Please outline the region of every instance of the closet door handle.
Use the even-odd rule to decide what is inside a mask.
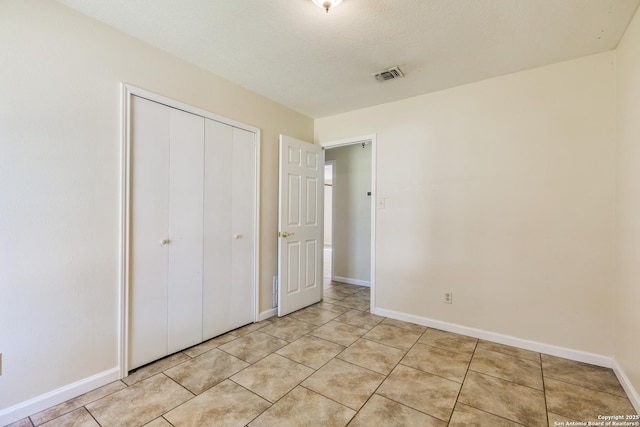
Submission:
[[[236,235],[233,235],[233,238],[237,240],[238,239],[242,238],[242,235],[238,234],[234,234]]]
[[[162,241],[160,242],[163,246],[168,244],[169,242],[169,240],[167,239],[162,239],[164,240],[160,240]]]

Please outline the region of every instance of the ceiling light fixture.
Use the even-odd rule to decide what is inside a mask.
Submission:
[[[317,6],[321,7],[326,10],[327,14],[328,13],[330,9],[337,7],[341,2],[342,4],[342,0],[312,0]]]

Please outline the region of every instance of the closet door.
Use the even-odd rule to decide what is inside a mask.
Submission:
[[[205,154],[204,225],[205,241],[204,245],[203,326],[203,339],[208,339],[252,322],[254,318],[254,307],[256,200],[256,164],[257,158],[255,134],[207,119],[205,127]]]
[[[169,152],[171,111],[168,107],[134,96],[131,100],[131,123],[130,222],[131,227],[130,238],[129,347],[129,368],[133,369],[167,354],[167,345],[168,255],[168,244],[163,245],[160,241],[168,239],[169,217]]]
[[[256,181],[257,159],[255,134],[242,129],[234,128],[233,132],[232,181],[232,228],[233,232],[231,274],[231,288],[230,305],[233,309],[230,316],[231,328],[236,328],[254,321],[255,263],[255,227],[257,214],[256,209]]]
[[[175,109],[171,109],[170,149],[169,210],[168,248],[169,256],[168,279],[168,354],[202,342],[203,225],[204,133],[204,118]]]
[[[256,202],[257,144],[255,132],[247,131],[136,96],[132,96],[130,118],[130,237],[128,313],[129,335],[129,369],[133,369],[254,321],[257,211]]]
[[[131,101],[132,114],[131,127],[131,209],[130,214],[131,236],[129,314],[129,368],[132,369],[202,341],[202,330],[203,172],[204,118],[134,96]]]
[[[233,157],[233,127],[206,118],[205,123],[205,146],[204,153],[205,163],[204,206],[204,230],[205,242],[204,246],[203,317],[203,339],[209,339],[230,330],[230,320],[232,308],[229,302],[231,297],[231,273],[233,232],[232,227],[232,166],[231,161]]]

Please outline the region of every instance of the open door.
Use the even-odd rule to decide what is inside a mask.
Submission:
[[[283,316],[320,301],[322,297],[323,277],[322,259],[323,255],[322,228],[323,220],[324,161],[321,147],[280,134],[280,152],[278,238],[278,316]]]

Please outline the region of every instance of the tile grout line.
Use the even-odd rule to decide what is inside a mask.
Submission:
[[[217,384],[220,384],[225,381],[227,380],[231,382],[241,388],[269,403],[269,406],[267,407],[247,423],[246,425],[250,424],[252,422],[264,413],[274,406],[276,402],[280,401],[284,396],[283,396],[275,402],[272,403],[271,401],[267,399],[255,392],[240,384],[229,377]],[[285,394],[285,395],[289,393],[289,392]]]
[[[100,426],[102,426],[102,425],[89,410],[89,409],[85,407],[87,406],[83,406],[83,407],[85,410],[94,421]]]
[[[355,412],[353,416],[349,421],[350,422],[353,420],[364,406],[364,404],[359,408],[361,409],[356,410],[338,401],[319,392],[311,389],[306,386],[299,384],[299,387],[303,388],[307,390],[331,401]]]
[[[368,398],[362,406],[362,408],[367,404],[374,395],[376,395],[379,389],[387,380],[396,368],[400,365],[402,361],[415,345],[428,329],[427,327],[420,335],[417,339],[405,353],[401,359],[399,360],[385,377],[385,378]],[[387,399],[400,405],[417,411],[428,416],[433,418],[438,419],[438,418],[412,407],[404,404],[388,397],[378,394],[380,396]]]
[[[548,413],[546,405],[546,393],[542,390],[538,389],[506,379],[485,373],[473,370],[470,367],[481,340],[478,340],[475,347],[466,372],[465,377],[463,381],[463,386],[468,373],[472,372],[507,382],[508,383],[524,387],[537,391],[542,392],[545,403],[545,418],[548,424]],[[511,422],[515,423],[519,425],[524,425],[518,421],[513,420],[478,407],[472,405],[468,403],[459,402],[459,396],[462,391],[462,386],[460,392],[456,401],[456,406],[458,402],[463,405],[465,405],[492,416],[507,420]],[[518,359],[523,359],[516,356],[505,354],[507,353],[499,353],[514,357]],[[543,387],[544,389],[544,382]]]
[[[331,358],[320,367],[317,369],[296,361],[288,358],[277,353],[278,349],[269,354],[276,354],[287,359],[293,362],[309,368],[314,371],[302,380],[275,402],[272,403],[266,399],[271,405],[259,414],[253,419],[247,424],[249,424],[278,403],[281,400],[292,392],[298,387],[302,387],[309,391],[340,405],[351,410],[355,412],[353,416],[349,419],[349,423],[359,413],[359,409],[355,410],[335,400],[316,391],[310,389],[302,385],[304,381],[313,375],[333,360],[340,354],[351,346],[343,346],[340,344],[318,337],[311,335],[311,331],[312,332],[321,327],[325,325],[336,318],[333,318],[324,323],[320,325],[313,325],[317,327],[316,328],[306,333],[294,341],[287,344],[288,345],[292,343],[305,336],[307,336],[322,340],[329,343],[339,345],[344,347],[342,351]],[[245,387],[237,383],[230,378],[227,378],[231,381],[246,389]],[[252,391],[247,389],[249,391],[257,395],[256,393]],[[335,317],[340,316],[345,313],[342,313]],[[301,320],[293,319],[295,320],[305,322]],[[245,369],[249,368],[252,364]],[[363,404],[360,409],[365,405]],[[324,311],[330,311],[329,309]],[[263,397],[258,395],[260,397],[264,399]],[[284,346],[280,348],[287,347]]]
[[[469,373],[471,364],[477,348],[479,341],[477,340],[475,344],[472,352],[466,367],[465,374],[462,380],[452,411],[451,415],[449,419],[448,424],[450,423],[452,417],[456,407],[458,403],[463,404],[465,403],[459,401],[468,373]],[[471,405],[467,405],[471,407]],[[480,408],[474,408],[479,409]]]
[[[348,307],[340,305],[340,301],[353,297],[360,292],[364,294],[365,290],[359,290],[340,299],[334,299],[335,303],[325,302],[337,307],[345,308],[343,312],[334,311],[326,307],[321,307],[313,305],[308,308],[312,308],[309,313],[321,310],[319,316],[322,317],[323,312],[329,312],[337,315],[323,323],[317,324],[287,316],[282,317],[277,320],[263,323],[260,327],[242,335],[233,335],[233,332],[252,325],[247,325],[219,336],[230,334],[233,338],[229,341],[215,346],[195,356],[191,356],[183,350],[175,353],[184,355],[187,359],[166,368],[161,371],[128,385],[122,380],[118,380],[124,387],[100,397],[87,402],[80,406],[59,415],[46,422],[55,420],[81,408],[88,412],[90,417],[99,425],[100,424],[93,414],[88,410],[87,406],[121,391],[127,390],[133,386],[160,374],[190,393],[191,397],[157,417],[152,421],[160,419],[173,426],[165,417],[167,413],[183,405],[227,380],[267,402],[269,405],[246,424],[253,422],[276,405],[283,399],[299,387],[324,398],[354,412],[352,417],[346,423],[351,423],[370,402],[375,394],[397,404],[438,420],[445,421],[440,418],[406,404],[385,396],[378,394],[379,390],[399,366],[407,367],[449,381],[458,382],[447,377],[402,363],[412,350],[424,352],[424,348],[420,349],[417,344],[434,349],[442,350],[462,355],[466,354],[450,348],[434,345],[434,342],[426,343],[419,342],[428,334],[429,330],[440,331],[434,328],[426,328],[419,333],[417,339],[406,349],[397,347],[365,337],[381,324],[391,327],[391,330],[401,330],[405,332],[420,332],[408,327],[404,327],[391,323],[383,323],[391,318],[380,316],[381,320],[371,326],[360,326],[344,322],[349,319],[348,313],[353,313],[354,319],[365,318],[369,315],[376,316],[364,310],[354,307]],[[470,373],[484,376],[502,381],[506,384],[512,384],[540,392],[541,390],[544,400],[545,421],[549,424],[550,418],[548,397],[547,382],[551,380],[567,385],[583,388],[588,391],[603,393],[613,398],[623,399],[628,397],[610,392],[611,388],[606,382],[604,385],[608,387],[606,392],[592,386],[579,384],[581,378],[567,380],[554,378],[546,374],[541,353],[537,353],[537,360],[508,352],[497,349],[483,347],[483,340],[475,339],[475,344],[470,356],[465,365],[464,375],[461,382],[447,422],[449,425],[457,407],[466,406],[482,413],[521,425],[521,421],[516,421],[460,401],[463,389]],[[383,377],[378,385],[356,410],[319,392],[302,385],[306,380],[325,367],[335,359],[371,373],[374,373]],[[231,379],[231,377],[257,364],[266,358],[275,355],[309,369],[310,373],[298,382],[282,396],[272,403],[266,398]],[[234,359],[247,363],[247,366],[220,381],[197,394],[192,392],[176,380],[166,374],[167,371],[181,365],[198,358],[216,349]],[[481,357],[479,352],[489,352],[481,356],[487,358],[491,353],[514,359],[514,363],[519,366],[519,360],[525,364],[530,365],[527,360],[540,365],[540,373],[535,377],[542,377],[542,390],[516,381],[522,378],[530,378],[526,371],[524,377],[516,375],[514,380],[500,377],[493,374],[488,374],[471,368],[475,357]],[[399,350],[403,352],[400,358],[386,374],[374,370],[358,364],[358,358],[353,362],[341,358],[342,355],[361,341],[371,342],[389,349]],[[317,368],[305,364],[283,355],[276,353],[281,349],[295,343],[305,337],[316,339],[333,345],[340,346],[341,350],[336,354],[330,357],[327,361]],[[286,342],[286,344],[269,352],[258,360],[249,362],[220,348],[220,346],[233,342],[243,337],[247,336],[260,332],[266,336]],[[341,344],[312,334],[319,329],[334,321],[339,324],[367,331],[358,337],[348,345]],[[311,325],[315,328],[290,341],[262,330],[270,325],[275,325],[286,319],[290,319],[298,323]],[[397,334],[381,335],[379,339],[395,338]],[[26,418],[33,427],[37,426],[32,418],[36,413]],[[496,406],[490,406],[490,410],[496,410]],[[382,354],[388,354],[381,347]],[[56,408],[54,406],[41,412]],[[329,355],[334,351],[327,350]],[[303,308],[297,312],[301,312],[307,308]],[[409,326],[412,322],[404,322]],[[506,370],[507,374],[514,371]],[[465,335],[455,334],[465,338]],[[328,389],[324,392],[329,392],[333,389]],[[196,347],[202,344],[197,344],[192,347]],[[496,375],[502,375],[501,371]],[[219,338],[215,337],[211,340]]]
[[[345,313],[341,313],[340,315],[332,319],[310,331],[303,335],[304,336],[312,337],[318,339],[322,340],[329,343],[339,345],[343,347],[342,351],[331,358],[321,366],[316,369],[312,367],[308,367],[315,371],[301,381],[282,397],[278,401],[273,403],[269,408],[265,409],[259,416],[273,406],[287,395],[289,394],[298,387],[301,387],[307,390],[331,401],[344,407],[354,411],[354,415],[349,419],[347,424],[351,422],[355,418],[371,397],[375,392],[371,394],[363,404],[357,410],[349,407],[340,402],[317,391],[311,389],[301,384],[306,380],[328,364],[349,348],[356,342],[364,336],[364,335],[361,336],[348,346],[344,346],[329,340],[311,335],[312,332],[329,323],[339,317]],[[344,362],[349,363],[354,366],[365,369],[378,374],[383,375],[379,373],[344,360],[338,359]],[[308,366],[296,361],[288,358],[287,359],[304,366]],[[355,327],[356,326],[347,324],[338,321],[336,322]],[[381,385],[388,376],[389,375],[385,375],[385,379],[381,383]],[[357,309],[351,309],[346,312],[352,311]],[[357,310],[363,313],[365,311]],[[271,354],[277,354],[277,351]],[[367,330],[369,331],[374,328],[372,328]],[[286,356],[279,355],[281,356],[286,358]]]
[[[545,377],[548,379],[570,385],[576,387],[578,387],[586,389],[595,392],[609,395],[609,396],[620,399],[625,399],[629,400],[628,396],[624,396],[593,388],[594,387],[584,385],[582,384],[573,383],[568,381],[559,379],[552,377],[548,376],[550,377]],[[545,378],[544,376],[543,379]]]
[[[540,364],[543,388],[544,398],[545,412],[547,423],[547,425],[550,425],[549,408],[548,406],[546,384],[544,372],[544,365],[542,362],[542,357],[540,354]]]
[[[494,375],[474,370],[469,368],[467,372],[471,372],[492,378],[507,382],[518,386],[525,387],[532,390],[544,393],[544,389],[540,389],[524,384],[520,383]]]
[[[36,427],[59,418],[72,412],[80,408],[85,407],[88,405],[127,388],[131,387],[125,383],[120,379],[112,382],[96,389],[90,391],[70,400],[78,399],[85,394],[87,394],[100,389],[101,388],[106,387],[113,383],[120,382],[125,386],[123,389],[117,390],[95,399],[82,405],[72,409],[57,416],[53,418],[47,420],[39,424],[36,424],[32,417],[38,414],[51,410],[56,407],[64,404],[70,401],[69,400],[53,406],[42,411],[32,414],[27,417],[31,423],[33,427]]]

